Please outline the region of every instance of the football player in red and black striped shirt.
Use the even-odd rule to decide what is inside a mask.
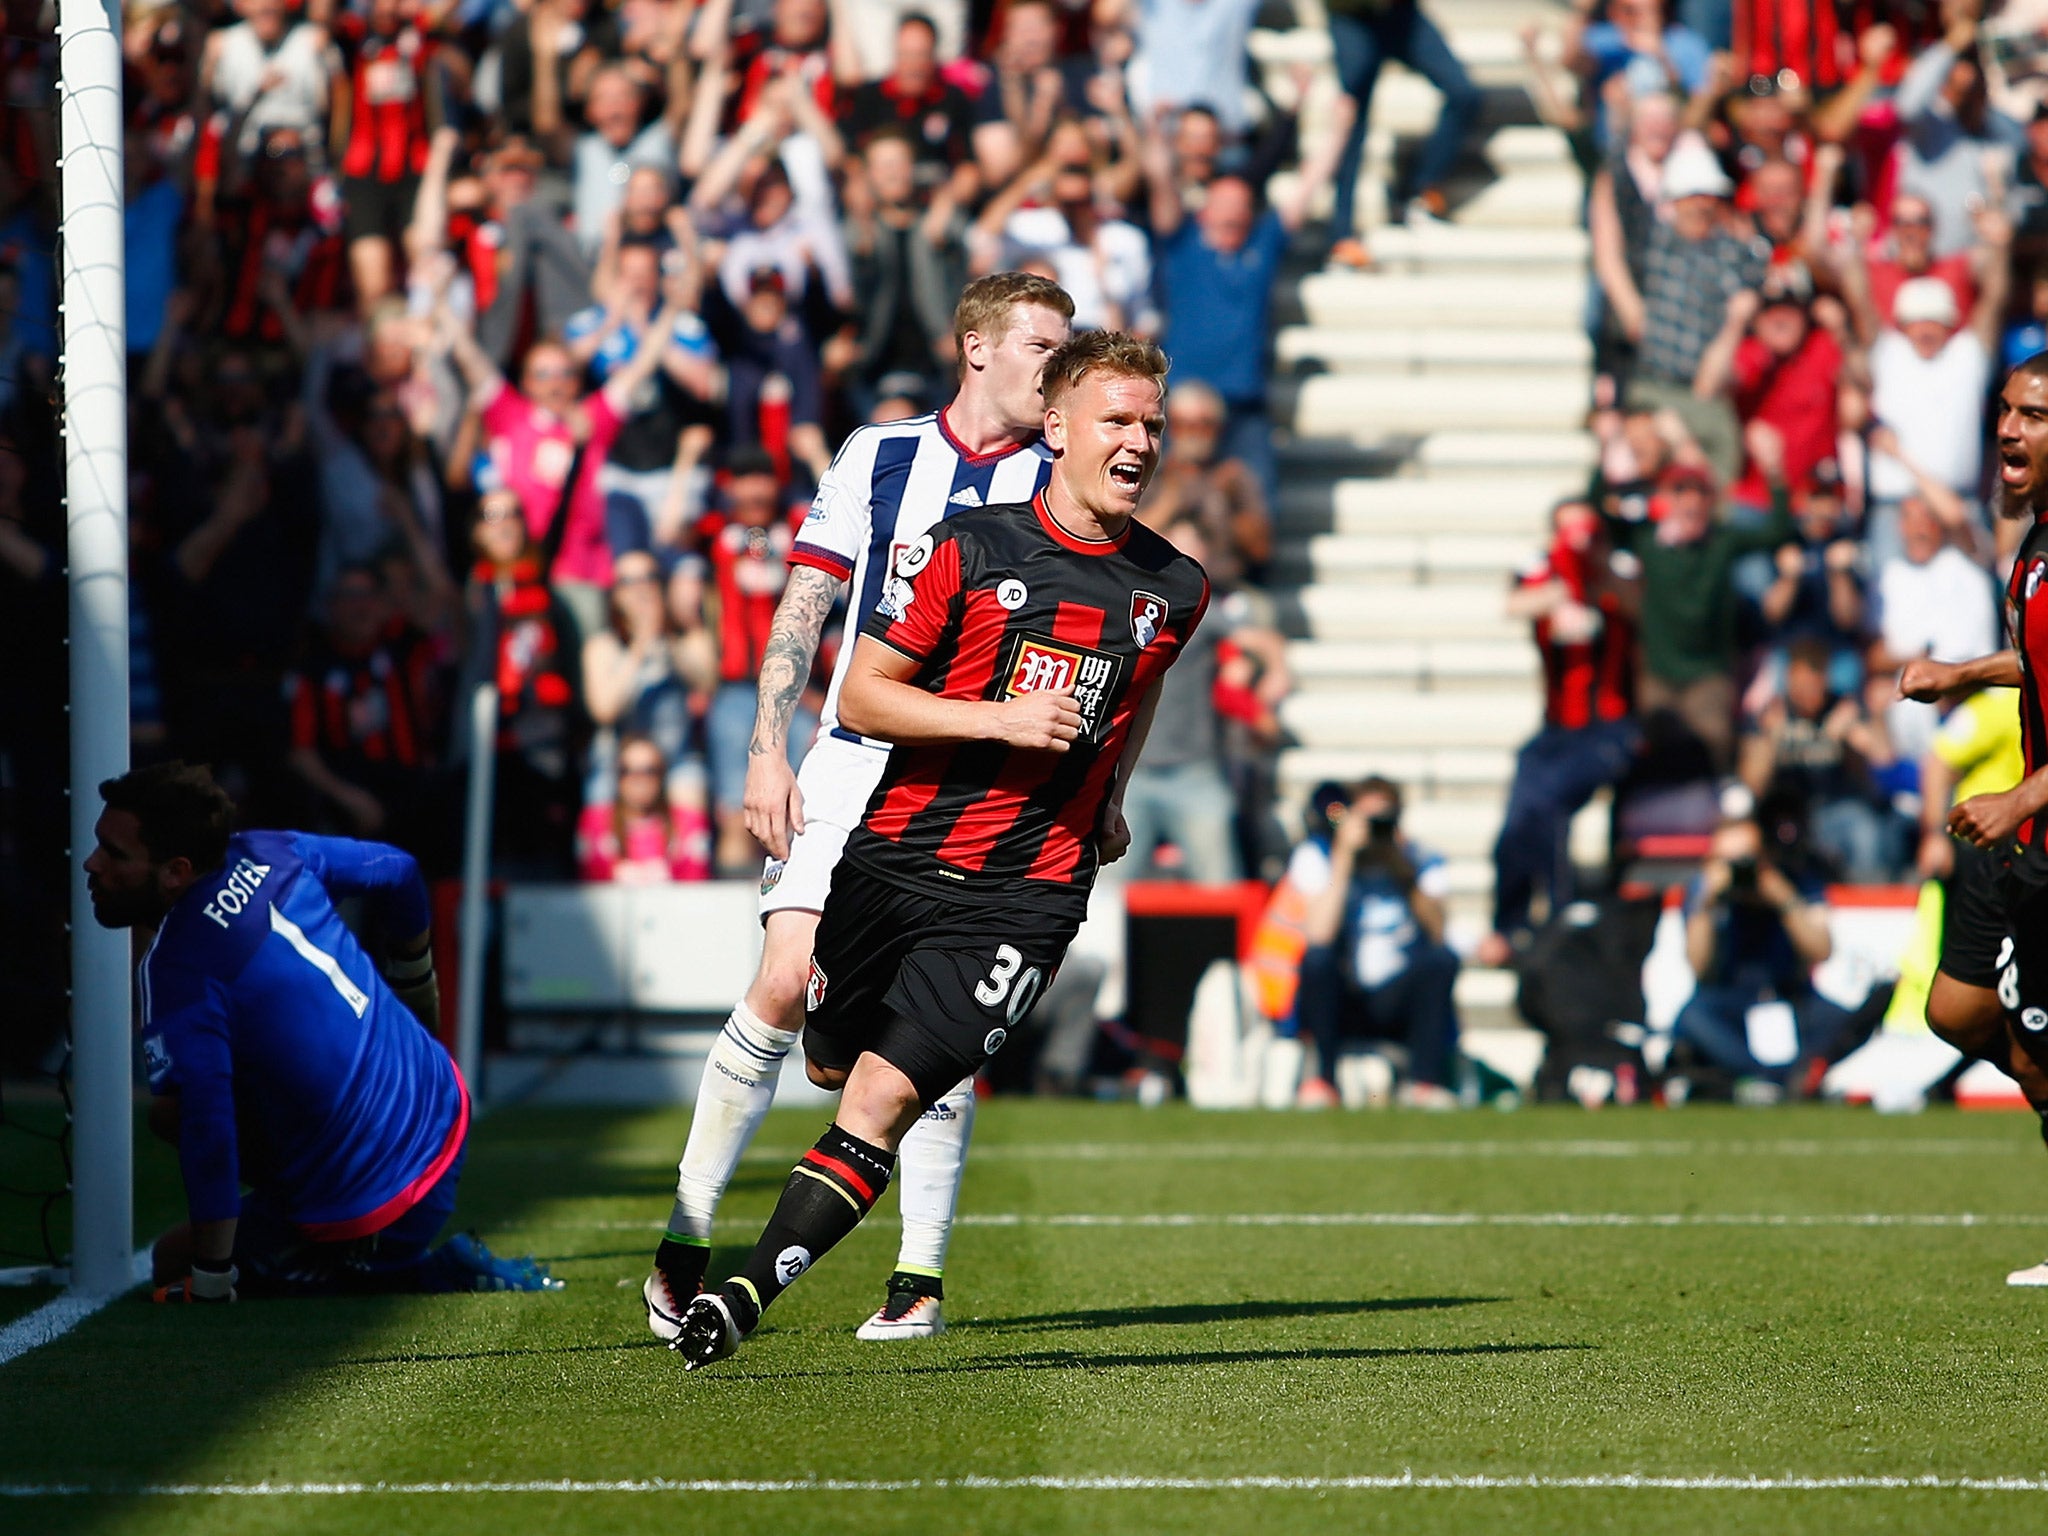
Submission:
[[[1928,701],[1989,686],[2020,688],[2025,777],[2010,790],[1971,797],[1952,808],[1949,833],[1987,855],[1961,863],[1947,895],[1940,965],[1926,1006],[1933,1031],[1968,1056],[1990,1060],[2016,1080],[2048,1131],[2048,715],[2043,690],[2048,659],[2048,493],[2048,352],[2023,361],[2005,381],[1995,428],[2002,516],[2031,519],[2008,580],[2006,615],[2010,649],[1966,663],[1911,662],[1902,670],[1899,687],[1905,697]],[[2048,1262],[2009,1275],[2014,1285],[2048,1285]]]
[[[1210,589],[1199,566],[1134,518],[1159,456],[1166,360],[1153,344],[1114,332],[1076,335],[1046,361],[1044,441],[1054,460],[1049,484],[1027,505],[990,505],[949,519],[904,552],[863,630],[839,698],[840,717],[852,730],[893,743],[887,768],[835,871],[813,947],[803,1040],[812,1081],[844,1090],[836,1122],[795,1168],[748,1264],[722,1288],[690,1303],[674,1344],[692,1369],[732,1353],[776,1296],[858,1223],[888,1184],[900,1139],[926,1107],[1000,1048],[1059,965],[1082,919],[1097,867],[1129,846],[1117,797],[1146,735],[1161,679],[1203,616]]]

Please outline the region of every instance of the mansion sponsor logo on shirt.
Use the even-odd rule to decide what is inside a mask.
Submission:
[[[1007,700],[1038,691],[1072,691],[1081,714],[1083,735],[1091,742],[1101,744],[1109,724],[1110,712],[1107,706],[1122,668],[1122,658],[1110,653],[1068,645],[1040,635],[1028,634],[1017,636],[1002,697]]]

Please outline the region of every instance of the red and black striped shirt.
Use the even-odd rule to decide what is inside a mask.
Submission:
[[[1545,682],[1545,725],[1569,730],[1626,718],[1632,711],[1636,660],[1634,623],[1617,596],[1607,590],[1589,595],[1590,583],[1584,555],[1560,543],[1520,574],[1518,586],[1539,587],[1561,581],[1574,602],[1591,607],[1601,616],[1598,630],[1586,640],[1560,639],[1549,616],[1534,620],[1534,637],[1541,656]]]
[[[418,633],[398,626],[366,653],[352,657],[328,648],[286,678],[292,748],[314,750],[340,771],[366,766],[414,769],[431,764],[430,723],[435,716],[434,661],[429,643]]]
[[[348,71],[348,122],[340,166],[343,175],[392,183],[423,173],[429,153],[427,81],[436,43],[409,23],[391,34],[373,30],[368,19],[350,12],[335,20],[335,41]]]
[[[2029,776],[2048,763],[2048,714],[2044,714],[2043,685],[2048,668],[2048,599],[2040,592],[2048,574],[2048,522],[2036,519],[2019,549],[2007,584],[2006,617],[2011,643],[2019,659],[2022,679],[2020,712],[2025,772]],[[2048,816],[2034,816],[2021,823],[2015,833],[2015,859],[2027,865],[2031,874],[2048,875]]]
[[[918,662],[915,684],[943,698],[997,701],[1047,689],[1073,688],[1083,716],[1083,733],[1066,753],[1017,749],[995,741],[897,748],[844,855],[878,878],[963,900],[1084,899],[1097,870],[1096,831],[1136,709],[1183,648],[1206,610],[1210,589],[1199,565],[1137,522],[1112,542],[1081,541],[1054,522],[1041,494],[1029,504],[993,505],[954,516],[904,552],[863,632]]]

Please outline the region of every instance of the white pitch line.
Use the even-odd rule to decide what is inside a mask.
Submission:
[[[375,1482],[141,1483],[0,1483],[0,1498],[123,1497],[127,1498],[547,1495],[551,1494],[886,1494],[957,1491],[1144,1492],[1527,1491],[1670,1491],[1752,1493],[1849,1491],[2048,1492],[2048,1476],[1758,1476],[1619,1474],[1575,1476],[1474,1474],[1465,1475],[1404,1473],[1383,1475],[1182,1477],[1129,1475],[980,1477],[968,1476],[919,1479],[668,1479]]]
[[[1291,1161],[1452,1160],[1501,1158],[1620,1159],[1663,1157],[1768,1157],[1773,1159],[1830,1157],[2015,1155],[2032,1149],[2029,1138],[2003,1140],[1958,1138],[1735,1141],[1574,1139],[1549,1141],[1469,1140],[1434,1142],[1116,1142],[976,1144],[975,1161],[1093,1162],[1222,1161],[1286,1160]],[[572,1157],[611,1167],[672,1166],[674,1153],[658,1149],[590,1149],[557,1144],[501,1143],[488,1148],[489,1157],[511,1159]],[[744,1161],[788,1163],[803,1155],[804,1147],[756,1146]]]
[[[67,1293],[55,1298],[33,1311],[0,1328],[0,1367],[37,1348],[55,1341],[115,1299],[111,1296],[86,1296]],[[131,1263],[131,1285],[140,1283],[149,1277],[150,1250],[144,1247],[134,1254]]]
[[[2048,1226],[2048,1213],[1833,1213],[1827,1214],[1601,1213],[1340,1212],[1326,1213],[970,1213],[955,1218],[958,1225],[994,1227],[1109,1228],[1298,1227],[1499,1228],[2034,1228]],[[565,1221],[530,1220],[507,1224],[497,1230],[522,1232],[559,1230],[658,1231],[665,1225],[659,1220]]]

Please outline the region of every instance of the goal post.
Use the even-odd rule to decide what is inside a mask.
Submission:
[[[117,0],[59,0],[59,103],[61,149],[60,322],[69,639],[71,1018],[73,1118],[72,1290],[109,1296],[131,1285],[133,1235],[131,966],[128,932],[102,929],[94,920],[80,863],[94,844],[99,782],[127,771],[129,760],[127,423],[121,14]]]

